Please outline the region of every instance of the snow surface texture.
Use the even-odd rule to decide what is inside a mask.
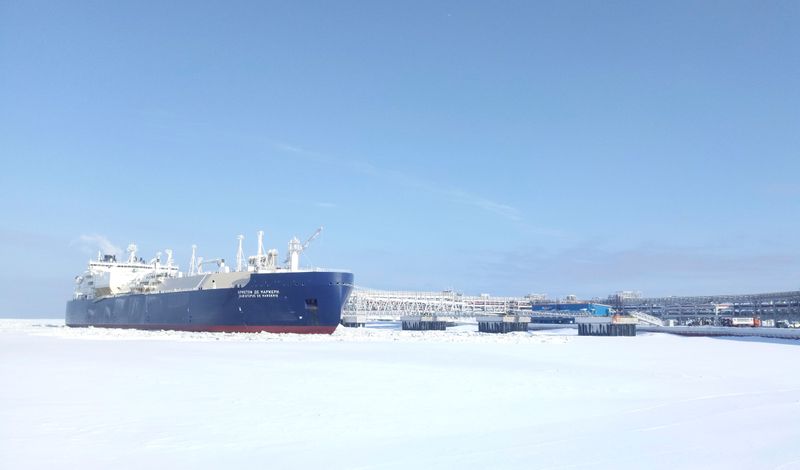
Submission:
[[[477,333],[469,326],[443,332],[404,332],[378,323],[362,329],[339,328],[333,336],[159,332],[65,328],[59,320],[0,320],[0,468],[643,468],[800,468],[800,343],[778,340],[761,342],[646,334],[631,338],[578,337],[570,330],[493,335]]]

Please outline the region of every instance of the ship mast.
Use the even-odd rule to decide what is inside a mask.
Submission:
[[[189,276],[191,276],[195,275],[196,257],[196,253],[197,245],[193,244],[191,248],[192,248],[192,252],[190,261]]]
[[[263,257],[263,251],[264,253],[263,244],[263,238],[264,232],[262,231],[258,231],[257,238],[258,236],[258,246],[257,257],[260,261]]]
[[[244,236],[240,234],[237,238],[238,242],[238,248],[236,256],[236,271],[240,273],[243,269],[243,261],[244,257],[243,250],[243,242]]]

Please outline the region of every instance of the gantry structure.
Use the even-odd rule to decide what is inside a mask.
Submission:
[[[365,315],[370,319],[398,319],[403,316],[410,315],[433,315],[460,318],[486,314],[495,314],[524,309],[530,310],[530,300],[524,297],[500,297],[483,294],[479,296],[467,296],[457,292],[451,291],[428,292],[424,291],[391,291],[370,289],[355,287],[344,309],[343,314],[352,315]]]
[[[406,315],[435,315],[444,317],[465,318],[486,314],[498,314],[526,310],[530,311],[532,303],[550,302],[535,294],[522,297],[503,297],[487,295],[469,296],[453,291],[389,291],[355,287],[342,314],[365,315],[369,319],[397,319]],[[610,296],[606,302],[619,312],[650,316],[655,319],[703,317],[740,317],[757,316],[764,318],[800,320],[800,291],[770,293],[702,296],[677,296],[644,298],[636,296]],[[545,311],[538,315],[549,315]],[[561,315],[575,315],[568,313],[561,313]]]
[[[759,316],[763,318],[785,319],[800,318],[800,291],[787,291],[770,293],[703,296],[681,296],[642,298],[618,298],[610,297],[609,301],[612,306],[625,311],[641,311],[662,318],[718,316]]]

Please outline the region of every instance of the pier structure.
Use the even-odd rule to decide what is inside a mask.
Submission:
[[[529,295],[518,297],[504,297],[485,294],[470,296],[453,291],[394,291],[370,289],[355,287],[343,310],[343,315],[356,315],[369,321],[382,320],[400,321],[403,316],[436,316],[446,321],[472,320],[481,315],[504,314],[523,311],[532,313],[534,317],[559,317],[569,319],[593,315],[588,311],[570,311],[566,308],[581,301],[571,298],[559,301],[562,308],[540,310],[542,304],[557,302],[548,300],[542,295]],[[686,320],[691,319],[704,320],[706,324],[720,324],[721,319],[728,317],[758,317],[765,319],[800,321],[800,291],[770,293],[698,296],[644,297],[637,293],[624,292],[611,295],[603,303],[612,307],[615,312],[635,316],[643,324],[658,326],[668,319]],[[590,302],[602,302],[599,298]]]
[[[477,296],[468,296],[452,291],[429,292],[423,291],[392,291],[369,289],[355,287],[343,311],[343,315],[364,315],[369,320],[390,320],[399,321],[402,317],[415,316],[435,316],[444,320],[459,320],[487,314],[502,314],[512,311],[531,310],[531,300],[525,297],[500,297],[484,294]]]
[[[763,319],[777,319],[800,320],[800,291],[788,291],[771,293],[726,295],[653,297],[649,298],[633,296],[625,296],[613,295],[608,297],[608,303],[624,313],[641,312],[663,319],[701,318],[713,320],[726,317],[759,317]]]

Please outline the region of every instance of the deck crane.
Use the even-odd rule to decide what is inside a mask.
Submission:
[[[297,271],[299,268],[299,255],[308,248],[311,242],[318,238],[324,228],[321,225],[302,245],[297,237],[293,237],[288,244],[288,251],[286,259],[283,263],[288,264],[291,271]]]
[[[204,274],[203,270],[203,266],[209,264],[216,264],[218,267],[218,272],[229,272],[230,270],[225,264],[225,260],[221,258],[205,260],[200,256],[197,261],[197,274]]]

